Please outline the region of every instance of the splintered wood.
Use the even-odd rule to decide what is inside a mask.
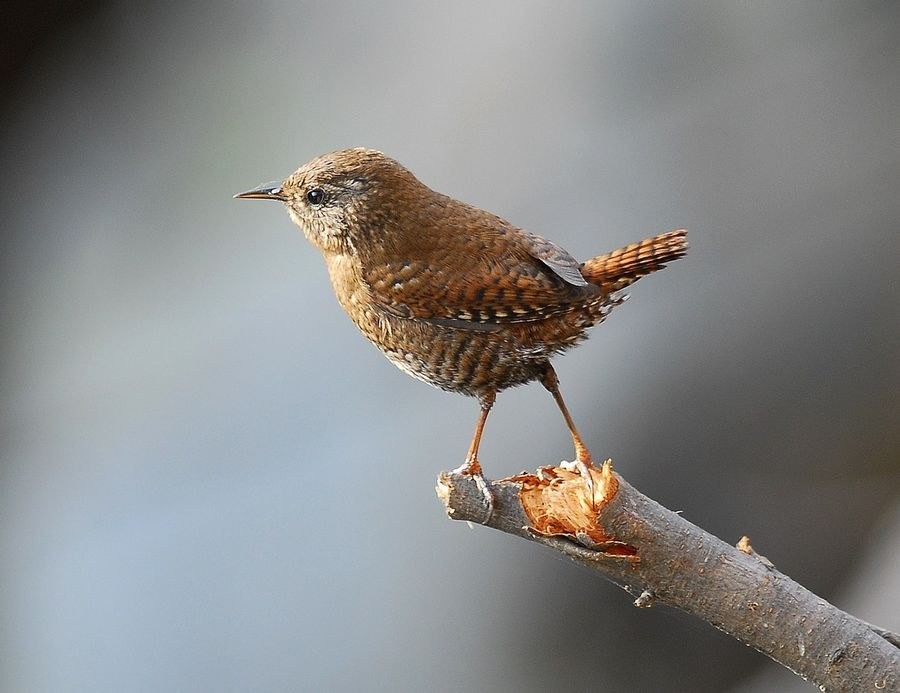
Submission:
[[[531,524],[529,531],[545,537],[566,537],[587,547],[610,555],[631,557],[636,560],[637,549],[608,535],[599,523],[599,513],[615,496],[618,490],[618,480],[612,472],[611,460],[607,460],[599,469],[589,468],[590,482],[577,471],[564,467],[543,467],[538,469],[536,474],[524,473],[503,480],[521,485],[519,500]]]

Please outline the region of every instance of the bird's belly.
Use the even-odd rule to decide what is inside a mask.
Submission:
[[[550,355],[545,347],[528,348],[516,343],[509,335],[486,334],[426,324],[404,326],[412,329],[400,329],[405,335],[397,339],[397,329],[393,339],[386,343],[373,340],[391,362],[407,374],[439,388],[475,396],[488,391],[497,391],[525,383],[538,377]]]
[[[441,389],[475,396],[520,385],[538,378],[551,357],[576,344],[584,338],[587,325],[568,320],[534,325],[506,325],[494,332],[459,329],[419,320],[400,319],[387,316],[377,328],[374,323],[358,324],[364,333],[396,366],[409,375]]]

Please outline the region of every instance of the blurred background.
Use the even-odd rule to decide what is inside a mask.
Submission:
[[[900,4],[887,2],[301,3],[56,2],[3,3],[0,157],[2,164],[2,370],[0,374],[0,689],[5,693],[67,691],[544,691],[804,691],[809,685],[708,625],[664,607],[637,611],[625,593],[536,545],[446,519],[432,489],[437,474],[462,462],[477,414],[476,401],[434,390],[401,374],[358,334],[333,298],[322,260],[278,205],[231,200],[232,194],[288,173],[322,151],[361,145],[384,150],[440,191],[489,209],[585,258],[671,228],[690,228],[691,254],[633,288],[632,299],[575,351],[556,361],[564,392],[589,445],[644,492],[732,544],[744,534],[782,570],[843,609],[892,629],[900,629],[900,359],[900,68]],[[498,477],[571,457],[570,439],[549,395],[536,385],[501,394],[481,450],[488,475]]]

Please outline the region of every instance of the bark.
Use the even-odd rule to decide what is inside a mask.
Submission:
[[[437,490],[451,518],[483,524],[551,547],[610,580],[636,597],[635,606],[647,607],[657,600],[696,616],[768,656],[825,691],[879,691],[900,689],[900,649],[896,646],[897,636],[845,613],[778,571],[766,558],[755,553],[746,536],[734,548],[638,492],[613,472],[609,461],[600,469],[592,470],[590,485],[574,470],[552,466],[487,484],[495,503],[489,513],[483,489],[472,476],[444,472],[439,477]]]

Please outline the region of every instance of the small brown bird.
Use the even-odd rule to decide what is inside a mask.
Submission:
[[[580,263],[561,247],[489,213],[429,189],[399,163],[377,151],[357,147],[326,154],[307,163],[282,182],[269,183],[234,197],[283,201],[290,216],[324,256],[337,299],[360,330],[401,370],[434,386],[478,398],[482,410],[464,463],[457,471],[474,475],[491,503],[478,460],[479,445],[487,416],[499,391],[538,379],[555,399],[573,439],[577,465],[587,480],[591,457],[563,401],[550,358],[584,340],[588,328],[602,322],[611,309],[624,300],[621,290],[686,253],[686,230],[671,231]]]

